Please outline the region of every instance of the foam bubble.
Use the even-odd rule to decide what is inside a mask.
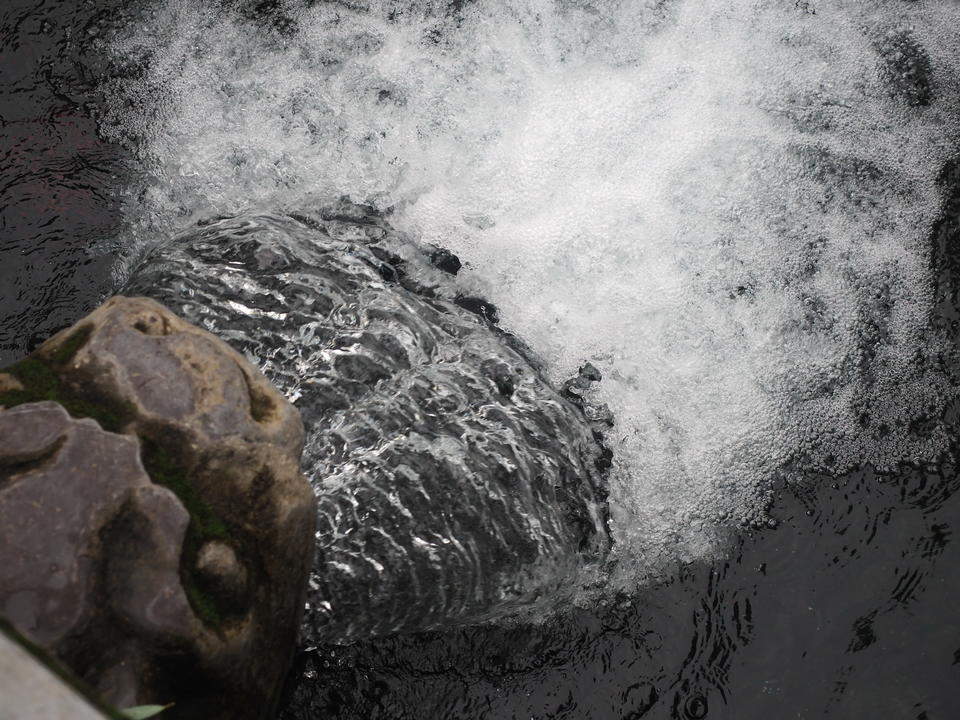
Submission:
[[[936,361],[944,342],[929,329],[933,292],[927,238],[941,200],[934,178],[956,145],[960,6],[949,3],[692,0],[638,3],[513,0],[485,3],[322,3],[312,8],[281,6],[283,19],[274,29],[196,0],[171,0],[114,45],[117,59],[138,66],[104,88],[115,99],[104,132],[133,144],[157,177],[147,203],[162,227],[205,213],[302,208],[320,197],[343,194],[393,210],[396,226],[457,252],[467,263],[464,279],[500,306],[503,323],[535,346],[559,382],[587,359],[605,371],[599,396],[617,415],[611,507],[626,579],[714,551],[726,528],[761,519],[771,482],[807,470],[838,472],[865,461],[882,467],[937,454],[948,442],[943,428],[918,422],[939,415],[956,393]]]

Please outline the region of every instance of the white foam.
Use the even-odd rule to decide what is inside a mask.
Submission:
[[[937,416],[953,392],[946,379],[923,363],[939,351],[927,322],[933,301],[926,238],[941,201],[933,178],[955,146],[960,4],[689,0],[663,3],[520,0],[470,4],[456,18],[444,15],[445,4],[370,3],[366,10],[334,2],[291,12],[299,30],[285,38],[194,0],[172,0],[114,46],[119,58],[147,57],[150,69],[142,79],[122,79],[106,88],[116,99],[106,132],[132,140],[158,178],[148,202],[163,225],[202,213],[304,207],[312,198],[344,194],[396,210],[395,225],[458,253],[469,265],[463,276],[500,306],[504,324],[534,345],[560,381],[589,358],[606,374],[599,395],[617,414],[612,510],[626,578],[713,551],[725,527],[760,517],[766,490],[776,476],[808,468],[843,470],[864,461],[884,466],[938,452],[947,441],[940,430],[915,438],[906,429],[915,417]],[[887,32],[910,33],[931,59],[933,103],[912,108],[892,87],[877,48]]]

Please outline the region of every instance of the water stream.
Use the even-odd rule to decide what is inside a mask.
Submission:
[[[200,2],[196,0],[63,4],[14,0],[2,11],[0,127],[4,134],[0,351],[11,360],[123,283],[144,253],[198,222],[219,215],[308,213],[340,194],[374,207],[411,238],[451,249],[464,263],[458,287],[498,306],[501,327],[528,342],[557,386],[589,360],[604,374],[590,399],[611,407],[609,501],[612,554],[602,593],[570,598],[559,614],[330,646],[314,642],[300,655],[283,718],[898,718],[946,720],[956,712],[960,666],[956,526],[960,519],[956,454],[960,183],[956,162],[960,121],[960,4],[942,1],[719,0],[431,2]]]

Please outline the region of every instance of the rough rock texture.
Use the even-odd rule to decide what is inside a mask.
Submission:
[[[160,247],[133,275],[125,292],[151,296],[242,350],[300,409],[308,432],[303,465],[318,495],[317,557],[309,593],[305,633],[311,642],[328,643],[498,617],[517,608],[539,609],[562,603],[592,579],[609,546],[599,468],[607,464],[583,411],[553,390],[521,344],[495,326],[496,309],[457,282],[460,261],[446,251],[418,247],[369,208],[341,202],[315,213],[286,216],[249,215],[212,220]]]
[[[302,611],[315,517],[312,492],[298,469],[303,433],[298,414],[255,369],[221,341],[183,321],[152,300],[117,297],[40,347],[32,356],[0,372],[0,454],[0,613],[27,637],[52,652],[117,706],[176,702],[165,718],[269,718],[295,644]]]

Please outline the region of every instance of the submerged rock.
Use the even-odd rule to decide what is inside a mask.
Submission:
[[[0,611],[24,636],[50,651],[116,706],[175,702],[165,718],[270,718],[296,643],[311,557],[309,547],[315,521],[311,489],[298,471],[303,435],[298,415],[267,381],[223,342],[186,323],[150,299],[114,298],[75,326],[44,343],[33,355],[0,373],[0,457]]]
[[[310,584],[305,630],[310,642],[329,643],[497,617],[519,607],[542,609],[565,600],[592,578],[609,545],[599,467],[605,462],[582,411],[555,392],[521,344],[495,326],[496,307],[458,286],[453,258],[410,241],[369,208],[343,202],[312,214],[289,216],[246,215],[215,220],[191,229],[156,251],[133,275],[125,292],[151,296],[242,350],[298,406],[308,432],[303,465],[318,498],[316,561]]]

